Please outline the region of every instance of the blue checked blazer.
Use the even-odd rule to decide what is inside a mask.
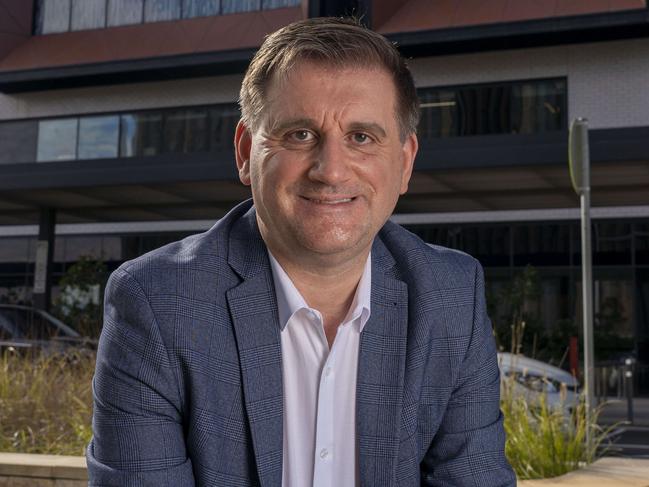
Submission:
[[[282,487],[282,365],[277,304],[267,251],[259,233],[250,201],[238,206],[206,232],[166,246],[122,265],[111,277],[106,291],[105,321],[99,345],[94,386],[93,439],[87,449],[89,485],[129,487],[251,486]],[[439,247],[432,248],[399,226],[388,222],[373,242],[371,316],[361,334],[356,397],[360,483],[362,487],[467,486],[515,486],[516,479],[504,456],[504,435],[499,407],[499,377],[493,333],[485,311],[483,276],[479,263],[465,254]]]

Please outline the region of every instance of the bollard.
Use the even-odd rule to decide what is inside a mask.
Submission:
[[[632,371],[634,359],[630,357],[625,360],[625,370],[624,374],[625,380],[625,385],[627,400],[627,421],[631,424],[633,424],[634,417],[633,404],[633,371]]]

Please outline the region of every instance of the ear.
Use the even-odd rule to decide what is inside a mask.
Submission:
[[[250,174],[250,159],[252,139],[251,133],[247,126],[240,120],[237,125],[235,132],[234,144],[235,146],[235,155],[239,176],[239,178],[244,185],[249,186],[251,181]]]
[[[400,192],[401,195],[407,192],[410,179],[412,174],[414,163],[418,149],[418,140],[416,134],[412,132],[406,139],[402,147],[402,176]]]

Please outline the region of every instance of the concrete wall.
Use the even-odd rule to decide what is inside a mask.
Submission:
[[[649,126],[649,39],[630,40],[446,56],[415,59],[411,63],[418,86],[440,86],[551,77],[567,77],[569,97],[569,120],[576,116],[588,117],[591,128],[604,128]],[[242,75],[225,76],[161,82],[62,90],[6,95],[0,94],[0,120],[53,116],[230,102],[237,100]]]
[[[110,112],[128,111],[141,109],[211,104],[237,101],[242,75],[231,75],[220,77],[212,77],[156,82],[82,88],[23,93],[7,95],[0,93],[0,120],[30,118]]]
[[[86,487],[88,482],[85,457],[46,455],[39,455],[8,453],[0,453],[0,487]]]
[[[568,83],[569,107],[568,119],[578,116],[589,118],[590,128],[606,128],[644,126],[649,126],[649,96],[646,91],[649,84],[649,39],[636,39],[632,40],[502,51],[416,59],[410,63],[418,86],[441,86],[550,77],[567,77]]]

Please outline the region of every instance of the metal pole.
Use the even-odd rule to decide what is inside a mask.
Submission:
[[[586,408],[586,437],[587,447],[591,446],[591,431],[592,409],[594,405],[594,353],[593,330],[593,292],[591,240],[590,203],[590,161],[588,139],[588,120],[579,117],[571,123],[569,147],[570,172],[574,189],[580,197],[581,217],[582,283],[584,354],[584,380]]]
[[[593,329],[593,308],[592,301],[593,293],[591,245],[590,197],[590,185],[582,190],[581,199],[581,224],[582,246],[582,281],[583,303],[583,324],[584,346],[584,379],[586,391],[586,420],[588,425],[587,432],[587,444],[591,445],[590,429],[592,410],[595,404],[594,397],[594,352]],[[588,165],[585,165],[585,172],[589,172]],[[586,182],[590,180],[589,176]]]
[[[631,358],[627,358],[625,361],[625,366],[624,379],[626,383],[627,414],[627,421],[632,425],[634,421],[633,398],[633,366],[634,360]]]

